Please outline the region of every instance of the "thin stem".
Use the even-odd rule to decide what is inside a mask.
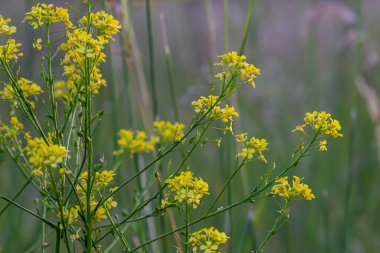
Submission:
[[[248,9],[246,21],[244,29],[243,38],[240,47],[239,54],[241,55],[244,53],[246,44],[248,37],[252,19],[254,6],[255,0],[251,0]]]
[[[130,246],[123,234],[124,233],[117,228],[111,216],[110,215],[108,208],[105,208],[107,217],[108,219],[111,223],[114,230],[115,230],[119,237],[124,247],[124,249],[126,252],[130,251]]]
[[[151,14],[151,4],[150,0],[145,0],[146,6],[146,17],[147,27],[148,39],[149,55],[150,75],[150,79],[152,98],[152,106],[154,118],[158,117],[158,105],[156,88],[155,71],[154,56],[153,35],[152,25]]]
[[[47,76],[45,79],[46,82],[49,90],[50,104],[51,102],[52,112],[52,117],[54,128],[55,136],[56,140],[55,143],[60,143],[60,133],[58,125],[58,119],[57,102],[55,96],[54,81],[52,69],[52,65],[51,46],[52,46],[50,30],[50,25],[47,25],[46,31],[47,45],[47,54],[46,58],[47,62],[47,67],[48,71]]]
[[[224,10],[224,35],[225,47],[225,51],[226,53],[229,52],[229,10],[228,6],[229,4],[229,0],[224,0],[224,6],[223,4]]]
[[[206,213],[206,215],[210,213],[213,208],[217,203],[217,202],[220,198],[224,192],[228,187],[230,184],[232,180],[235,176],[245,164],[245,162],[247,158],[245,158],[239,166],[235,169],[233,173],[229,178],[224,186],[220,192],[217,197],[212,204]]]
[[[169,45],[167,35],[165,20],[165,17],[163,13],[161,13],[160,16],[161,31],[162,31],[164,47],[165,56],[165,60],[167,69],[167,73],[169,81],[169,87],[172,104],[172,106],[174,111],[174,115],[175,121],[179,121],[179,114],[178,105],[176,100],[174,84],[172,61],[172,59]]]
[[[33,178],[34,177],[29,177],[29,178],[26,182],[21,188],[15,195],[12,199],[12,201],[15,201],[31,182]],[[8,209],[11,204],[9,201],[8,203],[0,212],[0,216]]]
[[[186,204],[185,211],[185,242],[184,241],[185,249],[185,253],[189,253],[189,232],[190,224],[189,226],[190,218],[190,213],[189,206],[190,205]]]
[[[53,228],[57,228],[57,226],[52,222],[46,219],[31,211],[17,203],[3,195],[4,194],[0,194],[0,198],[15,206],[24,211],[39,219],[40,220]]]
[[[285,210],[281,210],[280,213],[280,214],[277,218],[273,226],[268,232],[264,240],[260,245],[258,249],[254,252],[259,253],[260,253],[264,251],[264,248],[267,243],[270,239],[278,230],[281,225],[286,221],[285,212]],[[285,217],[285,220],[282,219],[284,219]]]

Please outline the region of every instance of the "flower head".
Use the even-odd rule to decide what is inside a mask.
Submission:
[[[189,243],[191,243],[193,247],[193,252],[215,253],[221,252],[219,250],[219,248],[220,244],[224,244],[228,241],[229,237],[223,232],[218,231],[216,228],[212,227],[209,228],[204,228],[196,232],[192,233],[190,239],[189,238]]]
[[[15,26],[11,26],[8,24],[12,21],[11,20],[10,18],[6,19],[5,20],[1,14],[0,17],[0,35],[11,35],[15,33],[17,29],[16,28]]]
[[[173,178],[164,180],[167,183],[171,193],[173,196],[173,201],[177,203],[185,203],[195,208],[200,204],[201,199],[205,194],[209,194],[208,189],[208,184],[200,178],[194,178],[191,171],[186,171],[181,173]]]
[[[293,181],[291,186],[288,181],[288,177],[282,177],[276,180],[275,184],[272,188],[272,192],[275,194],[279,195],[281,197],[288,203],[294,200],[304,199],[307,200],[311,200],[315,198],[315,196],[312,192],[308,185],[300,182],[304,179],[296,176],[293,176]]]
[[[157,133],[159,138],[160,138],[160,142],[166,143],[181,140],[184,135],[183,130],[185,129],[185,125],[177,122],[173,123],[172,123],[168,121],[155,121],[153,124],[154,128]]]

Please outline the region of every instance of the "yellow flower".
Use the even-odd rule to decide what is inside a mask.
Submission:
[[[247,135],[249,134],[245,133],[241,133],[243,134],[235,135],[237,141],[240,142],[245,142],[247,139]]]
[[[254,80],[257,76],[261,74],[260,69],[256,67],[252,64],[246,63],[246,56],[242,55],[240,56],[234,51],[222,55],[217,56],[222,60],[214,65],[221,66],[224,70],[214,76],[218,78],[222,81],[228,77],[230,72],[234,73],[236,71],[240,75],[240,79],[250,86],[256,87]]]
[[[205,253],[216,253],[220,252],[218,247],[222,244],[224,244],[228,241],[229,237],[223,232],[218,231],[218,230],[213,227],[209,227],[211,228],[204,228],[196,232],[192,233],[190,238],[189,241],[192,245],[194,253],[199,252],[198,250]]]
[[[27,140],[27,145],[25,148],[26,152],[29,157],[29,161],[33,166],[34,168],[38,169],[44,167],[52,168],[56,168],[58,164],[62,162],[68,151],[64,148],[66,147],[55,144],[48,144],[41,138],[37,138],[31,139],[31,138]]]
[[[15,26],[9,26],[9,24],[11,21],[11,19],[10,18],[6,19],[5,20],[1,14],[0,17],[0,35],[4,34],[7,35],[11,35],[15,33],[17,29],[16,28]]]
[[[282,177],[276,180],[275,184],[272,188],[272,192],[280,196],[288,203],[292,201],[301,199],[310,200],[314,199],[315,197],[311,190],[307,184],[301,183],[302,179],[296,176],[293,176],[293,181],[291,186],[288,181],[288,177]]]
[[[109,39],[113,39],[112,36],[118,33],[121,28],[121,26],[118,20],[114,19],[115,18],[111,15],[103,11],[100,11],[96,13],[91,13],[91,17],[92,25],[96,27],[98,31],[98,37],[102,37],[102,38],[107,44]],[[87,25],[88,21],[88,20],[87,16],[85,16],[78,22],[84,25]]]
[[[239,116],[238,112],[236,112],[234,107],[232,106],[226,105],[223,109],[220,105],[219,107],[220,101],[218,101],[218,96],[210,95],[207,97],[202,96],[197,100],[192,102],[192,104],[196,113],[205,113],[211,109],[209,108],[212,108],[210,113],[208,114],[212,118],[219,119],[226,123],[231,122],[232,122],[234,117],[239,117]]]
[[[268,150],[267,145],[268,147],[268,143],[266,139],[259,139],[255,137],[252,137],[249,141],[245,142],[240,140],[245,140],[247,139],[246,134],[243,134],[239,136],[238,141],[243,143],[244,146],[241,152],[237,154],[237,157],[247,158],[249,160],[253,158],[253,154],[257,151],[259,154],[258,159],[264,162],[267,162],[264,155],[263,154],[264,151]]]
[[[322,151],[327,151],[327,140],[323,140],[319,142],[319,150]]]
[[[151,136],[148,140],[148,137],[146,133],[142,131],[137,131],[135,134],[133,131],[129,130],[122,129],[118,132],[120,137],[118,141],[118,145],[120,146],[120,149],[114,152],[115,155],[119,155],[122,154],[127,151],[131,153],[131,155],[135,154],[136,153],[146,152],[150,152],[154,150],[154,146],[157,142],[157,138],[153,136]]]
[[[153,124],[158,135],[160,139],[160,141],[164,143],[177,141],[181,140],[184,135],[183,130],[185,129],[185,125],[180,123],[176,122],[174,124],[168,121],[155,121]]]
[[[30,11],[26,15],[25,20],[35,29],[44,25],[49,26],[55,23],[62,23],[69,28],[73,27],[73,24],[71,23],[69,14],[67,8],[56,7],[52,4],[46,5],[48,4],[41,4],[37,3],[34,7],[33,5]]]
[[[0,47],[0,58],[6,60],[4,61],[8,62],[12,60],[16,62],[19,58],[20,57],[24,54],[19,51],[19,47],[21,47],[21,43],[16,43],[16,41],[14,39],[10,38],[9,37],[5,45],[1,46]]]
[[[34,39],[33,45],[32,43],[33,48],[38,49],[36,50],[41,51],[42,47],[41,43],[43,41],[41,40],[43,39],[39,38],[35,40]]]
[[[33,82],[25,78],[20,78],[18,81],[18,88],[20,88],[25,98],[26,97],[38,95],[43,92],[40,86]],[[1,98],[5,100],[14,100],[15,98],[15,93],[13,88],[11,84],[6,84],[3,91],[0,91]]]
[[[5,137],[8,138],[13,138],[20,134],[24,127],[24,125],[20,122],[19,121],[17,117],[13,116],[12,116],[10,120],[10,123],[11,127],[8,127],[8,126],[4,124],[0,126],[0,134]]]
[[[195,208],[200,204],[201,199],[205,194],[209,194],[208,189],[208,184],[200,178],[194,178],[191,171],[186,171],[181,173],[173,178],[164,180],[166,184],[167,183],[170,190],[171,194],[173,194],[173,201],[180,204],[180,203],[185,202],[186,204]]]
[[[312,129],[319,134],[324,134],[329,135],[334,138],[341,137],[344,135],[340,133],[341,127],[339,121],[332,118],[330,113],[324,112],[312,111],[314,112],[307,112],[304,119],[305,125],[304,124],[302,128],[304,128],[306,124],[307,125],[311,126]]]
[[[297,125],[295,129],[292,130],[292,132],[298,132],[296,131],[300,132],[305,133],[304,127],[305,129],[306,125],[307,124],[302,124],[304,125]]]
[[[65,207],[63,207],[63,218],[64,218],[66,223],[69,225],[77,221],[79,217],[79,206],[75,206],[68,209]],[[58,218],[61,218],[61,214],[60,211],[57,215]]]

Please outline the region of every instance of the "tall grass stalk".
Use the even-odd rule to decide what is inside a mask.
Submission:
[[[149,56],[150,78],[151,91],[152,105],[152,110],[154,118],[154,119],[157,118],[158,114],[158,100],[156,88],[155,66],[154,58],[154,43],[152,21],[152,15],[151,0],[145,0],[146,8],[146,20],[147,26],[148,44]]]
[[[169,44],[166,26],[165,17],[163,13],[160,13],[159,17],[160,19],[160,23],[161,31],[163,39],[164,49],[165,59],[169,84],[170,97],[171,97],[173,112],[174,110],[174,117],[175,121],[179,121],[179,116],[178,103],[176,97],[174,81],[174,74],[173,70],[172,57]]]

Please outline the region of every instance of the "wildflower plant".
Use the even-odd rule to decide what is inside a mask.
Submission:
[[[20,44],[11,37],[17,30],[10,19],[0,16],[0,69],[4,74],[0,96],[9,107],[9,120],[0,121],[0,150],[8,155],[15,163],[26,180],[25,185],[14,199],[1,194],[0,198],[9,204],[0,213],[4,214],[9,205],[13,205],[42,222],[42,252],[53,245],[56,252],[75,252],[78,247],[85,252],[102,252],[105,246],[113,252],[137,252],[141,249],[147,252],[200,252],[211,253],[224,252],[230,236],[214,227],[194,228],[207,219],[244,205],[258,204],[258,199],[269,198],[279,204],[280,214],[271,230],[255,252],[262,252],[269,239],[289,217],[286,212],[292,203],[301,200],[313,200],[315,196],[302,177],[293,176],[293,181],[289,183],[288,174],[305,157],[320,151],[327,151],[327,137],[342,137],[340,123],[327,112],[307,112],[303,123],[292,131],[300,133],[304,139],[293,154],[289,165],[263,184],[252,185],[252,189],[227,206],[217,208],[219,201],[233,180],[241,170],[256,164],[256,160],[268,163],[266,156],[270,149],[267,139],[243,133],[234,128],[233,122],[240,116],[235,107],[229,104],[229,99],[243,86],[256,87],[256,78],[261,74],[261,70],[247,61],[247,57],[236,52],[231,52],[218,56],[216,80],[212,93],[194,99],[191,104],[194,116],[187,124],[158,119],[145,129],[120,129],[118,133],[113,133],[118,139],[113,156],[94,160],[93,138],[102,115],[94,111],[93,98],[108,86],[100,67],[107,57],[105,49],[121,28],[119,21],[104,11],[94,12],[94,2],[86,0],[82,3],[86,12],[76,20],[71,17],[69,9],[49,4],[36,4],[26,15],[24,21],[41,35],[32,45],[36,52],[42,52],[42,81],[38,83],[22,76],[22,68],[17,65],[22,54]],[[212,178],[198,178],[189,168],[194,153],[208,141],[207,134],[215,130],[220,135],[231,135],[242,148],[234,154],[235,167],[216,195],[208,188],[214,183]],[[37,212],[28,209],[17,202],[17,197],[30,183],[40,195]],[[48,111],[47,122],[37,116],[36,111],[43,101]],[[127,177],[122,172],[122,168],[131,166],[128,159],[134,160],[135,173]],[[165,238],[172,235],[178,238],[175,247],[167,248]],[[131,206],[121,206],[116,200],[129,198],[135,200]],[[61,73],[53,73],[53,62],[57,62],[62,66]],[[151,219],[162,227],[152,233]],[[162,241],[163,250],[150,246],[158,241]],[[56,234],[54,243],[48,243],[50,233]],[[225,144],[218,139],[219,146]],[[167,170],[162,169],[167,162]],[[109,159],[115,162],[106,163]]]

